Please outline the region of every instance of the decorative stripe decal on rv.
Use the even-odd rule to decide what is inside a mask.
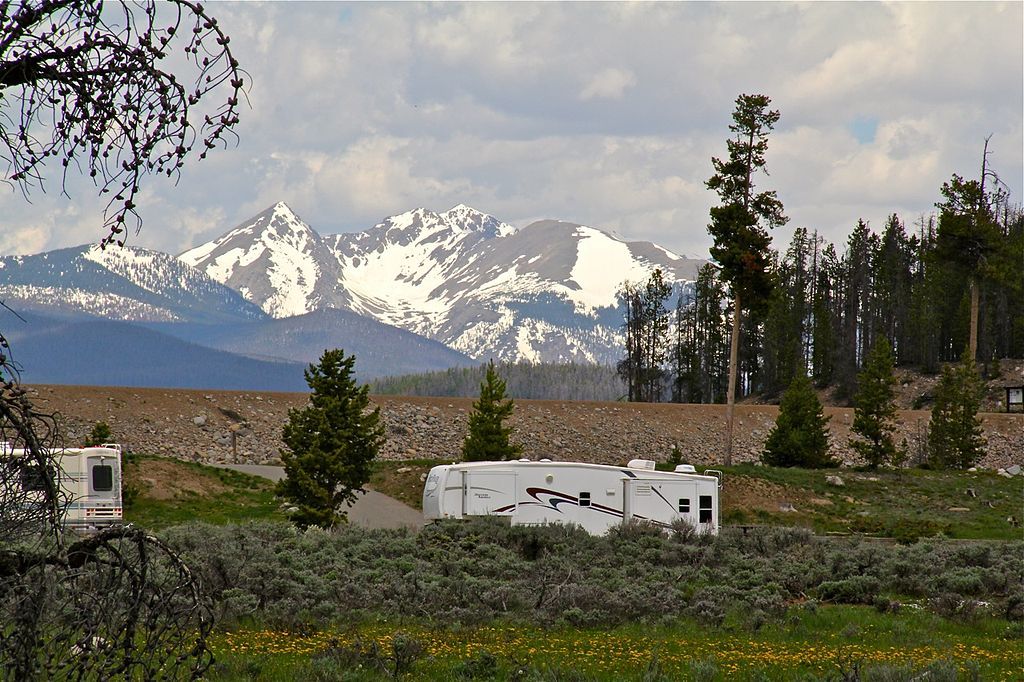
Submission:
[[[662,499],[670,509],[676,509],[662,494],[659,489],[652,485],[652,489],[658,497]]]
[[[542,506],[560,513],[559,504],[567,504],[578,505],[578,498],[558,491],[534,487],[530,487],[525,490],[534,500],[519,502],[517,506]],[[588,507],[595,511],[613,516],[621,519],[624,514],[621,510],[593,503]],[[512,511],[517,507],[516,503],[493,509],[492,513],[504,513]],[[648,521],[656,525],[666,528],[670,525],[649,519],[641,515],[633,515],[637,520]],[[542,496],[547,497],[546,501]]]

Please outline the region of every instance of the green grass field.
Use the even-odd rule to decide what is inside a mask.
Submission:
[[[266,680],[389,679],[395,670],[396,636],[400,655],[422,646],[419,656],[407,666],[406,680],[488,679],[637,681],[672,680],[796,680],[843,679],[843,673],[889,675],[874,679],[905,680],[924,674],[921,680],[1020,680],[1023,674],[1020,632],[1002,621],[983,620],[964,625],[918,611],[882,615],[867,607],[794,607],[786,623],[766,626],[755,634],[735,627],[707,628],[691,622],[661,626],[635,625],[607,630],[577,629],[541,629],[508,625],[445,629],[417,623],[381,624],[353,629],[305,633],[264,630],[244,630],[218,635],[212,644],[218,662],[207,677],[216,681]]]
[[[850,532],[912,540],[940,534],[946,537],[968,539],[1021,539],[1024,531],[1006,521],[1011,515],[1020,520],[1024,496],[1024,478],[1006,478],[990,472],[939,471],[912,469],[867,471],[786,469],[748,465],[726,468],[726,489],[723,504],[723,523],[734,525],[753,523],[810,527],[819,533]],[[767,481],[801,493],[797,496],[821,501],[798,506],[796,512],[765,512],[729,506],[728,482],[731,477]],[[841,489],[825,483],[826,475],[839,475],[845,484]]]
[[[125,521],[154,530],[194,522],[218,524],[239,523],[251,520],[285,520],[273,493],[273,483],[266,479],[230,470],[177,460],[142,455],[133,457],[125,466]]]

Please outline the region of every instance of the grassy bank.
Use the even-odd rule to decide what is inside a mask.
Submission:
[[[930,537],[1013,540],[1024,538],[1024,530],[1007,521],[1011,516],[1020,521],[1024,504],[1024,477],[1004,478],[992,472],[934,471],[917,469],[866,471],[845,469],[829,470],[782,469],[749,465],[725,467],[721,517],[725,525],[802,527],[820,534],[854,534],[898,539],[907,542]],[[264,519],[284,519],[269,480],[205,465],[166,458],[137,456],[125,467],[126,498],[130,498],[125,519],[148,528],[161,528],[193,521],[221,524]],[[421,506],[423,479],[436,460],[376,461],[369,486],[418,510]],[[827,483],[828,476],[841,477],[841,487]]]
[[[178,460],[144,455],[134,455],[126,462],[124,476],[125,521],[153,530],[193,522],[202,522],[216,524],[240,523],[251,520],[285,520],[273,493],[273,483],[266,479],[248,475],[231,470]]]
[[[808,528],[818,533],[850,533],[912,541],[918,538],[937,536],[966,539],[1022,539],[1024,531],[1006,520],[1013,515],[1020,522],[1024,505],[1024,477],[1006,478],[991,472],[939,471],[916,469],[866,471],[846,469],[818,470],[776,468],[748,465],[715,468],[725,471],[722,498],[722,522],[727,525],[764,525]],[[444,462],[420,460],[376,463],[370,486],[415,508],[421,508],[422,478],[431,467]],[[839,476],[842,486],[828,484],[829,476]]]
[[[1021,539],[1024,535],[1020,527],[1012,525],[1007,519],[1012,516],[1019,521],[1024,500],[1024,479],[1002,477],[993,472],[940,471],[913,469],[867,471],[786,469],[747,465],[727,468],[722,504],[724,524],[759,524],[809,527],[819,533],[860,533],[911,541],[919,537],[941,536],[965,539]],[[747,490],[770,490],[775,506],[768,502],[754,503]],[[843,486],[829,485],[828,476],[839,476]],[[793,509],[789,511],[780,510],[787,502]]]

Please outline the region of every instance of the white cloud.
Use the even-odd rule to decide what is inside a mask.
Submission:
[[[531,49],[538,36],[530,36],[534,30],[543,33],[544,16],[549,11],[528,2],[514,5],[470,2],[451,6],[440,14],[430,14],[418,17],[415,33],[419,46],[436,54],[444,63],[485,70],[493,75],[516,79],[528,74],[529,70],[543,66],[543,55]]]
[[[624,94],[626,90],[636,85],[636,76],[631,70],[618,68],[607,68],[594,75],[580,92],[580,99],[585,101],[597,98],[620,99]]]
[[[733,101],[740,92],[766,92],[783,116],[769,143],[767,188],[776,189],[792,222],[775,236],[777,245],[794,226],[809,227],[841,242],[859,217],[878,225],[895,210],[909,222],[933,207],[940,185],[953,173],[976,173],[984,137],[993,133],[991,162],[1019,199],[1024,186],[1024,65],[1024,3],[290,3],[248,2],[211,5],[252,79],[251,109],[243,109],[239,145],[184,168],[180,182],[149,178],[142,210],[147,225],[130,242],[175,252],[219,233],[279,200],[285,200],[315,228],[325,233],[366,228],[386,216],[420,206],[443,209],[462,201],[518,225],[536,218],[557,218],[615,230],[626,239],[648,239],[684,253],[706,253],[708,209],[716,199],[702,184],[711,173],[710,156],[724,156]],[[4,253],[57,248],[100,239],[100,204],[90,184],[72,179],[69,200],[52,191],[26,204],[16,192],[0,193]],[[874,138],[861,145],[850,132],[853,120],[877,121]]]
[[[46,249],[51,231],[46,224],[21,224],[13,230],[0,233],[0,254],[25,255],[36,253]]]

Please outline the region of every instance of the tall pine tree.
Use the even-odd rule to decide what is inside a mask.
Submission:
[[[832,244],[828,244],[820,253],[817,259],[814,292],[812,299],[812,323],[811,336],[812,340],[811,361],[812,376],[816,385],[821,388],[830,385],[835,376],[837,346],[836,341],[839,335],[840,318],[837,313],[839,284],[839,259]]]
[[[699,269],[695,286],[695,309],[694,322],[696,326],[695,341],[699,348],[698,353],[699,375],[697,392],[693,402],[714,403],[724,403],[727,383],[729,345],[724,320],[726,316],[726,295],[723,284],[714,265],[709,263]]]
[[[861,455],[869,467],[876,468],[881,465],[902,463],[903,457],[893,438],[896,427],[895,388],[896,380],[893,373],[893,358],[888,339],[880,336],[876,341],[868,357],[867,362],[857,379],[858,386],[854,400],[855,412],[851,431],[860,438],[851,439],[850,446]]]
[[[842,275],[843,279],[840,334],[837,373],[837,396],[848,399],[854,393],[858,368],[865,362],[874,338],[874,322],[872,300],[872,269],[878,242],[877,236],[872,233],[866,223],[860,220],[847,241],[847,249],[842,262]]]
[[[894,361],[898,365],[906,362],[908,342],[910,303],[913,258],[910,241],[898,216],[894,213],[889,219],[882,234],[880,246],[876,256],[873,299],[876,303],[878,331],[889,339],[893,346]]]
[[[988,138],[984,147],[980,180],[965,180],[957,174],[953,175],[951,181],[943,184],[941,190],[944,200],[936,205],[940,210],[937,246],[938,256],[960,270],[968,281],[970,300],[968,351],[972,360],[976,360],[981,281],[991,275],[991,260],[998,247],[1000,233],[994,211],[1003,198],[998,186],[998,178],[987,168]],[[991,179],[996,183],[996,190],[987,189],[985,183]]]
[[[318,364],[309,366],[304,375],[311,391],[308,407],[290,410],[288,423],[284,426],[282,438],[287,448],[281,452],[286,477],[277,483],[277,493],[298,507],[298,511],[291,518],[300,527],[317,526],[329,529],[346,518],[344,506],[352,503],[370,477],[371,464],[384,440],[384,429],[380,421],[379,408],[369,409],[368,386],[359,387],[353,377],[355,356],[346,356],[342,349],[324,351]]]
[[[770,239],[767,230],[786,223],[783,206],[774,191],[755,192],[754,175],[764,171],[768,136],[780,118],[779,112],[768,109],[771,101],[766,95],[745,95],[738,96],[729,129],[736,137],[727,141],[728,159],[712,158],[715,173],[705,185],[717,193],[721,204],[711,208],[708,230],[715,242],[709,253],[721,268],[722,278],[729,284],[733,298],[732,336],[730,345],[729,384],[727,391],[727,428],[725,464],[731,464],[732,452],[733,408],[739,363],[739,341],[743,306],[755,307],[767,298],[771,291],[770,266]]]
[[[627,384],[629,401],[648,402],[660,402],[665,379],[665,363],[668,350],[669,317],[665,302],[671,293],[671,286],[665,282],[661,270],[656,268],[644,285],[625,282],[618,294],[623,310],[626,347],[626,357],[617,364],[617,371]]]
[[[521,453],[521,446],[511,443],[509,439],[512,429],[504,425],[504,421],[512,414],[514,407],[513,399],[505,399],[506,384],[497,374],[492,360],[488,364],[484,380],[481,384],[479,399],[473,403],[473,410],[469,416],[469,430],[462,446],[462,457],[464,461],[497,461],[514,459]]]

